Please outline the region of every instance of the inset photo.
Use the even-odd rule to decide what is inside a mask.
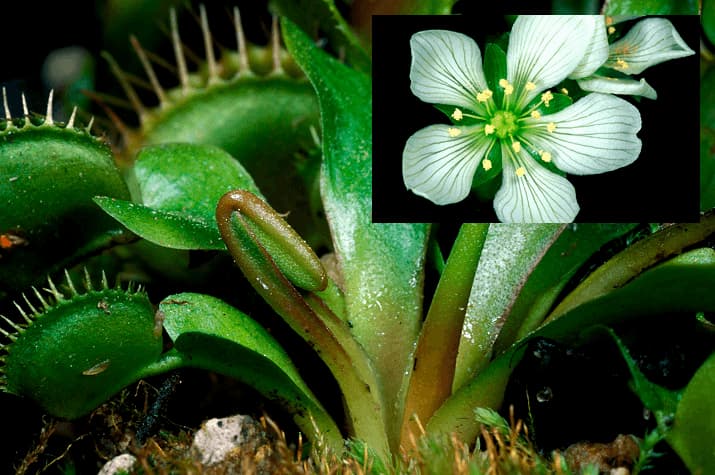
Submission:
[[[693,222],[699,220],[699,103],[699,16],[617,18],[591,15],[513,15],[373,16],[373,222],[494,222],[517,223],[616,222]]]

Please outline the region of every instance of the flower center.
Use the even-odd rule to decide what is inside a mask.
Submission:
[[[518,129],[517,116],[511,112],[507,111],[497,111],[492,117],[490,123],[494,127],[494,131],[497,136],[502,139],[515,134]]]

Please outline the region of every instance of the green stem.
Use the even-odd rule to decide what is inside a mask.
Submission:
[[[415,353],[413,370],[407,392],[401,434],[401,443],[403,447],[410,439],[410,434],[419,434],[419,421],[426,423],[443,402],[450,396],[454,377],[456,360],[466,309],[479,260],[489,227],[487,223],[462,225],[439,282],[421,332]]]
[[[260,216],[266,213],[275,215],[270,219],[280,219],[277,213],[263,204],[258,204],[259,199],[244,189],[225,194],[219,202],[216,213],[219,230],[232,256],[253,287],[290,326],[303,338],[312,345],[334,375],[344,395],[355,436],[361,439],[383,457],[389,453],[385,424],[382,390],[367,356],[351,335],[347,325],[327,324],[310,307],[301,295],[281,271],[248,223],[244,214]],[[288,247],[302,244],[289,235],[272,235],[274,241]],[[234,212],[238,222],[238,227],[231,222]],[[261,213],[254,213],[254,207],[260,207]]]

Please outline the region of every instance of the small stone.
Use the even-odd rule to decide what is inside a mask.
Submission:
[[[234,452],[247,445],[256,447],[265,442],[266,438],[261,426],[251,417],[242,415],[237,415],[225,418],[207,420],[194,436],[191,451],[203,465],[214,465],[222,462]]]
[[[132,471],[137,460],[132,454],[121,454],[108,461],[99,471],[97,475],[112,475],[120,473],[129,473]]]

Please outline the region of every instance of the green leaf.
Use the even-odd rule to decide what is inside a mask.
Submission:
[[[180,214],[155,210],[142,205],[112,198],[99,196],[93,199],[103,210],[140,237],[158,245],[174,249],[213,250],[224,250],[225,246],[214,222],[208,222],[201,219],[188,217]]]
[[[276,13],[289,19],[296,24],[304,31],[311,33],[315,37],[319,31],[327,37],[332,47],[336,50],[344,50],[347,62],[360,71],[367,73],[371,72],[371,61],[369,56],[354,33],[350,26],[342,16],[336,6],[334,0],[271,0],[270,4],[275,9]]]
[[[680,14],[696,15],[699,13],[698,8],[698,2],[695,0],[607,0],[603,10],[606,15],[657,15]]]
[[[342,446],[342,438],[337,427],[302,379],[289,357],[282,348],[264,328],[240,311],[220,300],[210,296],[191,293],[182,293],[167,297],[159,305],[164,327],[174,343],[174,348],[182,354],[187,365],[227,374],[253,387],[270,399],[277,400],[289,409],[299,427],[315,440],[322,435],[335,448]]]
[[[293,24],[283,19],[284,37],[289,50],[313,84],[318,95],[321,112],[324,160],[321,178],[321,190],[334,242],[344,279],[348,317],[353,326],[352,331],[371,358],[384,384],[387,400],[396,400],[406,370],[411,364],[410,357],[420,326],[424,259],[429,226],[425,224],[375,224],[371,223],[372,199],[372,114],[371,81],[367,75],[351,69],[315,46],[312,41]],[[400,417],[393,418],[393,436],[397,435]]]
[[[710,213],[703,216],[700,223],[678,224],[666,227],[662,230],[635,243],[612,258],[588,276],[581,284],[562,300],[549,316],[547,321],[556,319],[570,310],[590,301],[605,295],[624,286],[640,275],[644,271],[702,241],[715,232],[715,213]]]
[[[568,226],[556,241],[530,276],[526,284],[519,294],[514,304],[509,318],[505,323],[495,344],[495,352],[500,353],[516,341],[522,338],[539,326],[558,297],[560,293],[576,272],[592,255],[608,242],[623,235],[634,228],[636,224],[616,224],[585,223]]]
[[[108,213],[137,235],[161,246],[177,249],[225,250],[215,220],[216,206],[222,195],[231,190],[245,189],[261,197],[260,192],[246,170],[229,154],[216,146],[182,143],[157,145],[146,147],[139,153],[129,179],[135,201],[143,203],[139,204],[99,197],[94,200]]]
[[[710,42],[711,43],[715,44],[715,3],[711,0],[703,0],[703,5],[701,21],[702,27],[705,34]]]
[[[549,224],[492,224],[481,254],[479,265],[474,279],[465,317],[464,328],[460,345],[454,384],[455,389],[459,388],[487,365],[492,355],[492,348],[501,328],[509,316],[520,292],[523,288],[529,276],[564,229],[565,225]]]
[[[231,190],[245,189],[261,197],[262,196],[252,178],[242,165],[228,153],[217,146],[186,143],[176,143],[150,146],[140,150],[133,168],[133,180],[136,187],[134,199],[150,208],[200,219],[209,222],[214,221],[215,212],[218,201],[223,194]]]
[[[668,441],[685,463],[692,473],[715,473],[715,416],[715,405],[713,405],[713,394],[715,394],[715,353],[713,353],[698,370],[684,390],[675,415],[675,421],[667,437]]]
[[[596,325],[609,326],[629,319],[651,315],[660,315],[670,312],[681,312],[715,311],[715,294],[711,291],[715,283],[715,250],[708,248],[699,248],[671,259],[632,277],[628,282],[613,288],[608,292],[592,298],[572,308],[540,329],[535,334],[563,341],[576,342],[584,330]]]

